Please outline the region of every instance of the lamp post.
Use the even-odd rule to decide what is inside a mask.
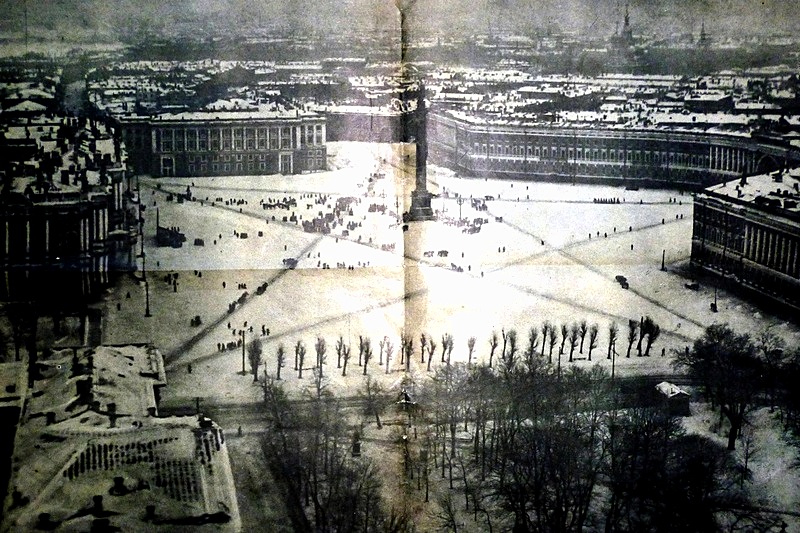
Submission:
[[[145,312],[144,317],[151,317],[150,307],[149,292],[149,283],[146,277],[146,271],[145,266],[146,260],[146,256],[143,251],[142,256],[142,269],[143,279],[145,283],[145,291],[146,301]]]

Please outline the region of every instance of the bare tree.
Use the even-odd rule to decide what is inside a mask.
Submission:
[[[438,522],[438,524],[442,531],[446,531],[454,533],[458,533],[461,524],[458,519],[457,507],[449,491],[438,498],[439,511],[436,515]]]
[[[379,340],[379,366],[383,366],[383,355],[387,338],[387,337],[384,336],[383,338]]]
[[[367,375],[367,371],[368,363],[373,354],[370,340],[368,337],[364,337],[363,344],[363,375]]]
[[[358,366],[362,366],[363,357],[365,345],[365,338],[361,335],[359,335],[359,349]]]
[[[410,371],[411,360],[413,353],[413,338],[409,336],[408,341],[405,346],[404,350],[405,356],[405,371],[408,372]]]
[[[540,329],[542,337],[541,344],[541,357],[544,357],[548,335],[552,333],[552,326],[549,321],[544,321],[541,326]]]
[[[262,362],[263,350],[262,340],[256,337],[248,343],[247,350],[248,359],[253,377],[254,382],[258,381],[258,373],[259,367]]]
[[[595,323],[590,326],[589,331],[588,361],[592,361],[592,353],[594,349],[598,346],[598,342],[599,326]]]
[[[580,344],[579,349],[579,353],[583,353],[584,344],[585,338],[588,332],[588,322],[584,319],[580,322],[579,326]]]
[[[557,332],[556,331],[555,326],[551,326],[549,332],[549,336],[548,345],[549,349],[548,356],[548,363],[552,365],[552,360],[553,352],[554,348],[558,342]]]
[[[382,429],[383,425],[380,418],[380,414],[382,411],[385,403],[384,392],[383,388],[380,383],[372,380],[371,376],[367,376],[364,382],[364,387],[359,393],[364,403],[364,410],[366,414],[375,417],[376,425],[377,429]]]
[[[763,361],[757,356],[757,349],[748,334],[738,334],[726,324],[714,324],[707,327],[703,335],[694,342],[693,349],[677,353],[673,363],[677,367],[686,368],[691,376],[703,384],[707,396],[720,410],[722,416],[726,417],[730,425],[728,436],[728,450],[733,451],[740,431],[746,422],[746,416],[758,397],[763,391]]]
[[[345,345],[342,350],[342,376],[344,377],[346,376],[347,364],[351,356],[351,345]]]
[[[283,343],[280,343],[277,349],[276,354],[276,380],[280,380],[282,378],[280,377],[281,369],[285,363],[285,358],[286,356],[285,351],[285,347]]]
[[[770,405],[770,412],[774,412],[776,401],[778,387],[785,365],[789,358],[785,351],[786,345],[785,341],[773,331],[773,325],[768,325],[759,331],[755,339],[755,345],[765,365],[765,380],[766,390]]]
[[[564,349],[566,342],[569,337],[569,327],[566,323],[562,323],[560,328],[561,338],[560,353],[564,354]]]
[[[335,348],[337,356],[337,368],[341,368],[342,364],[342,357],[344,350],[344,345],[345,347],[343,336],[340,334],[336,342]]]
[[[389,374],[390,363],[392,358],[394,347],[393,343],[386,337],[384,345],[386,357],[386,373]]]
[[[317,362],[316,364],[319,369],[320,375],[323,376],[323,366],[326,361],[326,343],[323,337],[317,337],[315,345],[315,349]]]
[[[450,344],[452,341],[452,336],[448,333],[442,335],[441,341],[442,341],[441,347],[442,349],[441,358],[441,362],[444,363],[446,362],[446,354]]]
[[[576,348],[579,342],[580,332],[580,327],[577,323],[573,323],[570,328],[569,335],[570,350],[569,357],[569,362],[573,362],[573,355]]]
[[[660,326],[653,321],[651,317],[647,316],[643,322],[644,328],[639,334],[648,336],[645,345],[645,349],[644,356],[649,356],[651,347],[660,335]]]
[[[515,357],[518,349],[517,344],[517,334],[516,330],[512,329],[505,334],[508,348],[505,356],[504,360],[506,367],[510,370],[514,368],[516,364]]]
[[[615,349],[615,345],[618,337],[619,329],[616,322],[612,321],[609,325],[608,351],[607,359],[612,359],[612,353]]]
[[[300,379],[302,379],[302,375],[305,355],[306,353],[306,348],[302,340],[298,340],[295,346],[295,355],[297,363],[298,377]]]
[[[637,356],[642,357],[642,346],[644,335],[644,316],[641,316],[639,324],[639,335],[637,345]]]
[[[420,342],[421,358],[420,363],[425,363],[425,352],[427,345],[428,341],[428,337],[425,333],[421,333],[420,338]]]
[[[471,363],[475,347],[476,342],[476,338],[473,336],[468,338],[467,342],[468,352],[468,365],[471,365]]]
[[[432,339],[434,338],[430,338],[428,341],[428,346],[429,354],[428,352],[427,370],[430,371],[431,369],[431,362],[437,346],[437,343]]]
[[[626,355],[626,358],[630,358],[631,351],[633,345],[636,341],[638,337],[639,327],[639,322],[634,320],[628,320],[628,335],[627,337],[628,343]]]
[[[406,332],[401,332],[400,339],[400,348],[398,352],[400,356],[399,365],[403,366],[405,361],[406,347],[407,344],[410,339],[405,333]]]
[[[508,340],[508,337],[506,332],[504,328],[501,328],[502,345],[501,354],[501,361],[505,361],[506,359],[506,352]]]
[[[449,334],[449,339],[447,353],[447,362],[448,366],[450,364],[452,352],[454,348],[454,341],[453,337]]]
[[[526,359],[526,363],[530,369],[533,367],[533,359],[537,352],[539,341],[538,337],[539,335],[539,330],[535,327],[531,327],[529,330],[528,341],[528,345],[527,349],[525,353]]]
[[[489,368],[491,368],[493,364],[493,358],[495,351],[498,346],[499,341],[498,336],[496,331],[492,331],[489,341],[490,347]]]

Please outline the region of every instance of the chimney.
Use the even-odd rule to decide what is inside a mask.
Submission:
[[[111,429],[116,427],[116,421],[117,417],[116,410],[116,405],[113,401],[107,404],[107,408],[109,419]]]

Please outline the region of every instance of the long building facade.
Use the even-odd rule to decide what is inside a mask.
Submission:
[[[712,186],[696,196],[694,204],[694,221],[691,259],[692,265],[721,276],[730,284],[741,287],[786,305],[795,310],[800,310],[800,197],[800,168],[784,172],[777,172],[744,178]]]
[[[526,123],[519,120],[492,120],[462,113],[431,113],[429,139],[431,162],[450,168],[466,176],[518,179],[538,179],[550,181],[614,182],[632,186],[645,186],[696,189],[738,177],[772,171],[800,158],[800,154],[788,145],[760,140],[749,135],[639,128],[587,127]]]
[[[289,111],[208,111],[148,116],[117,116],[130,156],[129,161],[135,172],[156,177],[189,176],[256,175],[261,174],[297,174],[324,170],[326,166],[326,118],[310,111],[293,110]]]

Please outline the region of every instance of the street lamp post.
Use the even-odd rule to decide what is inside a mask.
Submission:
[[[143,251],[142,256],[142,271],[143,279],[145,283],[145,291],[146,301],[145,312],[144,317],[151,317],[150,307],[149,290],[149,283],[146,277],[146,269],[145,265],[146,261],[146,256]]]
[[[461,221],[462,217],[462,206],[465,201],[464,197],[458,195],[457,199],[457,203],[459,207],[459,222]]]

